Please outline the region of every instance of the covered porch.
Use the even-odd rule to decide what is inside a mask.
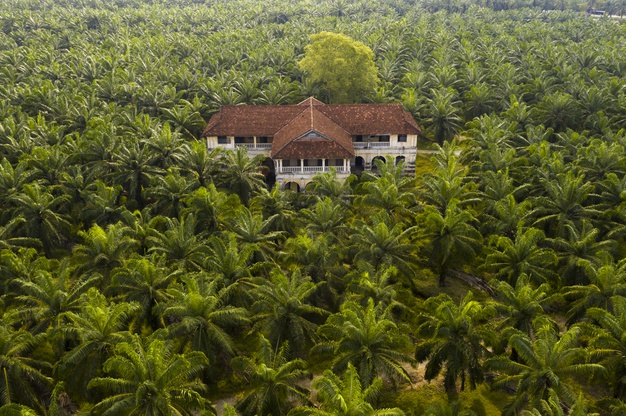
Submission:
[[[350,159],[334,159],[318,158],[316,159],[276,159],[276,173],[279,174],[283,173],[288,174],[306,174],[313,175],[317,173],[330,171],[332,167],[339,173],[350,173]]]

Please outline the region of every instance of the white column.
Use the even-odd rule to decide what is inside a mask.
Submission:
[[[326,159],[323,158],[322,161],[322,171],[323,171],[327,170],[325,169],[326,165]]]
[[[304,159],[300,159],[300,162],[301,172],[304,172]]]
[[[253,136],[253,145],[256,150],[257,144],[257,136]]]

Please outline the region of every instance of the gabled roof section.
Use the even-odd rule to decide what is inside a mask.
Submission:
[[[218,114],[213,115],[203,133],[202,137],[223,135],[236,136],[272,136],[295,117],[304,110],[302,106],[255,106],[241,105],[239,106],[223,106]]]
[[[393,134],[419,134],[420,130],[410,113],[405,112],[400,104],[333,104],[318,107],[321,111],[335,122],[354,135]]]
[[[337,154],[341,154],[347,157],[354,157],[354,149],[351,136],[348,132],[334,122],[319,110],[322,106],[316,105],[311,100],[309,105],[289,123],[277,132],[274,137],[271,154],[272,157],[283,158],[285,153],[285,149],[291,146],[295,147],[286,153],[293,154],[296,147],[301,150],[303,146],[311,146],[313,142],[331,142],[337,144],[332,146],[332,155],[322,151],[319,145],[314,146],[323,152],[316,157],[322,158],[338,158]]]

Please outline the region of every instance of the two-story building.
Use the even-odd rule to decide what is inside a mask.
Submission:
[[[418,136],[420,129],[410,113],[404,111],[400,104],[325,104],[312,97],[296,105],[264,106],[225,106],[211,118],[203,134],[210,149],[218,147],[233,149],[239,146],[246,146],[251,156],[264,155],[272,177],[284,188],[298,191],[306,186],[317,173],[335,169],[339,180],[345,179],[350,173],[357,173],[375,168],[374,160],[388,155],[404,161],[408,169],[414,168]]]

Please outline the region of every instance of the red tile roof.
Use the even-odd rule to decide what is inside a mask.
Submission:
[[[272,157],[282,158],[284,149],[297,143],[304,142],[308,145],[315,141],[321,141],[325,142],[330,141],[334,142],[344,150],[343,154],[347,154],[347,157],[354,157],[354,150],[351,135],[325,115],[318,110],[319,106],[312,103],[302,111],[302,112],[275,134],[272,146]],[[339,157],[328,155],[323,152],[318,157],[322,158],[329,157]],[[317,150],[321,150],[320,146],[316,146]],[[337,152],[332,150],[333,155]],[[298,144],[298,148],[303,147]]]
[[[421,130],[409,112],[404,111],[400,104],[343,104],[327,105],[311,97],[296,105],[272,106],[224,106],[219,113],[213,116],[204,131],[203,137],[224,135],[233,136],[273,136],[272,157],[287,158],[302,158],[304,154],[311,154],[311,157],[332,158],[354,157],[354,152],[351,135],[402,134],[418,134]],[[310,136],[306,134],[310,132],[314,133]]]

